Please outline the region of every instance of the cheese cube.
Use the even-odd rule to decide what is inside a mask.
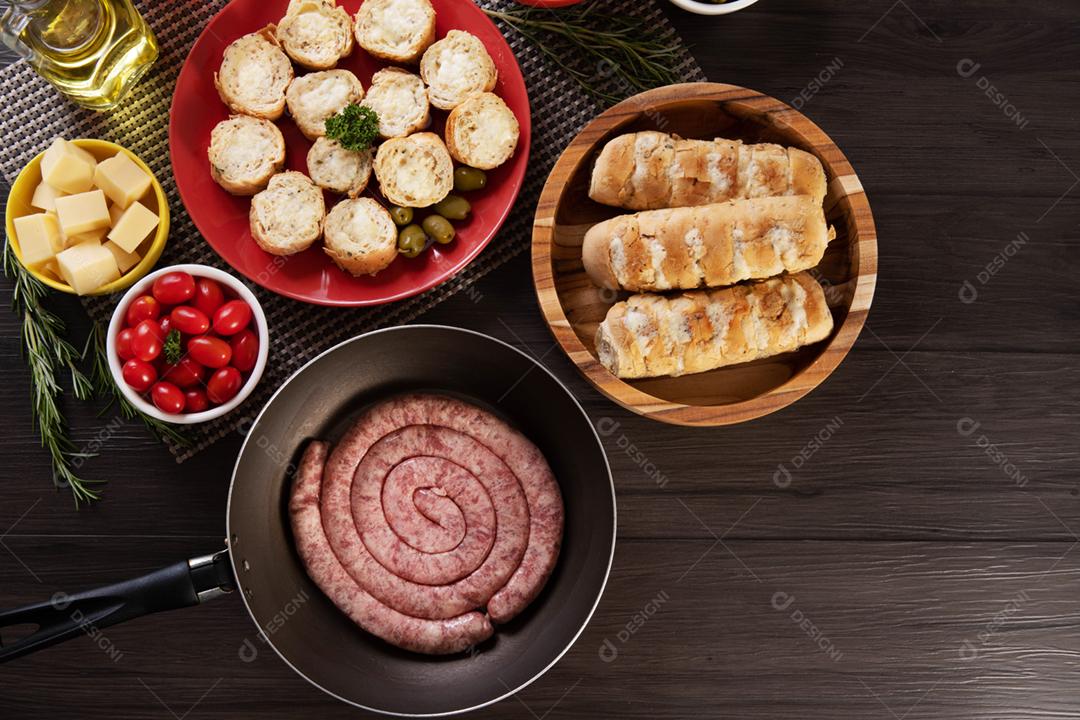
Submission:
[[[121,277],[114,255],[102,245],[94,243],[81,243],[64,250],[56,256],[60,274],[63,280],[74,289],[77,294],[84,295],[95,291],[103,285]]]
[[[57,138],[45,152],[41,162],[42,180],[52,187],[65,193],[82,193],[92,189],[95,166],[82,155],[72,150],[73,146],[62,138]]]
[[[131,252],[127,252],[111,241],[106,241],[103,246],[112,253],[117,264],[118,268],[121,273],[125,273],[139,262],[141,258],[137,253]]]
[[[73,236],[110,226],[110,217],[104,194],[100,189],[74,194],[56,198],[56,210],[61,227],[66,236]]]
[[[120,209],[125,209],[133,202],[142,196],[151,186],[151,177],[123,152],[118,154],[97,164],[94,176],[94,182]]]
[[[66,195],[67,194],[56,189],[42,181],[36,188],[31,199],[31,205],[36,208],[47,211],[55,210],[55,198]]]
[[[55,216],[45,213],[39,213],[15,218],[13,223],[17,240],[20,246],[23,263],[27,267],[32,268],[42,265],[63,249],[63,243]]]
[[[68,236],[62,233],[64,246],[65,248],[86,242],[102,243],[110,229],[106,227],[71,236]]]
[[[109,213],[111,221],[111,226],[114,227],[118,221],[121,216],[123,215],[124,209],[115,204],[109,204]]]
[[[158,216],[136,200],[127,208],[108,234],[108,239],[127,252],[134,252],[139,245],[158,226]]]

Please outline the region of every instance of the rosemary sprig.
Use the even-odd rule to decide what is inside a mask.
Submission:
[[[74,397],[85,400],[93,396],[94,388],[90,379],[78,366],[80,355],[73,345],[63,337],[64,325],[61,319],[42,305],[41,301],[49,289],[24,268],[15,256],[10,244],[6,243],[3,258],[3,273],[14,282],[12,308],[21,316],[24,351],[31,375],[33,415],[37,423],[42,445],[50,455],[55,485],[69,487],[77,505],[98,499],[100,493],[91,487],[98,482],[82,478],[76,473],[77,460],[88,456],[76,449],[67,432],[67,422],[58,402],[62,389],[59,382],[60,373],[66,370],[70,375]]]
[[[680,82],[675,69],[678,58],[678,46],[652,38],[657,34],[639,18],[628,15],[611,15],[596,11],[594,4],[586,3],[561,9],[543,9],[524,6],[501,10],[485,10],[486,14],[507,24],[529,41],[566,73],[587,93],[605,105],[613,104],[630,95],[647,89]],[[586,57],[594,61],[591,69],[565,60],[571,56]]]

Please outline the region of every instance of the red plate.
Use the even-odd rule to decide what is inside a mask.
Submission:
[[[497,28],[471,0],[431,0],[437,15],[436,37],[441,38],[451,29],[467,30],[483,41],[499,72],[495,93],[504,99],[520,123],[520,139],[514,156],[502,166],[488,173],[487,188],[466,195],[474,210],[468,220],[454,223],[458,235],[450,245],[434,245],[416,259],[400,257],[377,275],[356,278],[334,266],[319,245],[293,256],[273,256],[261,250],[251,237],[249,223],[250,198],[231,196],[211,179],[207,151],[212,127],[229,116],[214,87],[213,78],[226,46],[235,39],[281,19],[288,0],[233,0],[209,22],[192,48],[179,75],[170,114],[170,155],[180,195],[197,228],[219,255],[237,271],[268,290],[299,300],[324,305],[357,306],[380,304],[413,296],[451,277],[472,260],[490,242],[508,214],[521,187],[529,155],[531,122],[527,92],[517,61]],[[278,121],[287,145],[286,168],[306,173],[306,155],[311,144],[286,115]],[[385,66],[358,47],[337,66],[353,71],[367,89],[373,73]],[[446,113],[433,109],[432,130],[441,134]],[[340,4],[353,16],[362,0],[339,0]],[[326,194],[328,208],[338,201],[338,196]]]

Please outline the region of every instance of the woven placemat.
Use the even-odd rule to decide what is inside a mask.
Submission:
[[[531,159],[520,195],[504,227],[477,259],[451,280],[411,299],[371,309],[334,309],[300,303],[254,287],[270,323],[272,342],[269,363],[259,387],[240,408],[224,418],[189,429],[190,446],[168,446],[179,463],[246,424],[284,380],[314,355],[342,340],[373,329],[407,322],[459,291],[529,247],[532,216],[545,179],[559,154],[581,127],[600,111],[595,102],[559,67],[513,30],[501,27],[522,69],[533,110]],[[79,108],[62,98],[22,60],[0,71],[0,172],[10,184],[21,168],[56,136],[103,138],[128,147],[151,166],[168,196],[172,219],[170,238],[160,264],[196,262],[228,269],[195,229],[178,196],[169,161],[167,128],[170,104],[177,75],[195,39],[211,17],[227,4],[227,0],[212,0],[196,3],[137,0],[136,4],[157,35],[161,51],[159,61],[121,108],[107,115]],[[682,46],[655,0],[591,0],[602,12],[630,14],[644,18],[658,39]],[[93,319],[107,323],[117,298],[85,298],[84,304]],[[705,79],[691,55],[682,50],[675,71],[686,81]],[[504,9],[514,5],[513,0],[483,0],[481,7]]]

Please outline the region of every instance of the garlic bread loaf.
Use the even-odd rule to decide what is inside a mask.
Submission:
[[[244,115],[235,115],[215,125],[212,131],[208,152],[212,176],[217,183],[233,195],[252,195],[265,187],[271,177],[282,169],[285,159],[285,143],[281,132],[275,124],[267,120]]]
[[[304,174],[292,170],[273,175],[266,189],[256,194],[252,199],[250,211],[250,223],[252,235],[259,246],[268,253],[279,255],[289,255],[307,249],[322,235],[325,212],[325,207],[322,191]]]
[[[347,199],[334,206],[326,217],[324,233],[324,251],[342,269],[356,276],[376,273],[388,266],[397,256],[397,229],[388,211],[372,198]]]
[[[810,153],[773,144],[745,144],[737,140],[690,140],[656,131],[645,131],[617,136],[605,144],[597,158],[592,172],[589,195],[595,202],[627,209],[638,210],[705,205],[733,199],[793,195],[809,195],[820,205],[826,192],[826,177],[820,160]]]
[[[491,91],[495,87],[498,75],[496,67],[482,42],[472,34],[459,30],[450,30],[444,37],[433,44],[425,51],[420,63],[420,75],[429,88],[429,97],[432,105],[442,110],[451,110],[474,94]]]
[[[799,196],[744,199],[709,205],[645,211],[630,215],[617,216],[593,226],[586,233],[582,248],[582,260],[589,277],[602,288],[647,291],[725,286],[746,280],[766,278],[785,272],[795,272],[811,268],[819,263],[834,232],[827,224],[822,207],[811,196]]]
[[[354,30],[357,43],[366,51],[377,58],[391,62],[410,64],[415,63],[435,39],[435,12],[429,0],[364,0],[356,14],[354,22]]]
[[[492,169],[502,164],[512,156],[518,143],[520,129],[516,116],[501,98],[489,91],[470,96],[450,112],[445,125],[446,144],[452,157],[459,162],[469,166],[485,170]]]
[[[399,68],[389,67],[378,71],[371,77],[371,84],[361,104],[375,111],[379,119],[379,134],[384,139],[406,136],[427,126],[430,121],[430,106],[427,89],[419,76]]]
[[[281,49],[276,36],[276,25],[270,24],[261,30],[238,38],[226,47],[219,70],[214,75],[214,81],[220,97],[233,113],[249,115],[274,121],[282,115],[285,105],[285,91],[294,78],[292,63]]]
[[[354,151],[344,148],[335,140],[325,137],[319,137],[309,150],[306,160],[309,175],[312,181],[321,188],[350,197],[355,197],[366,188],[371,176],[374,150],[370,148],[362,151]]]
[[[820,284],[806,272],[719,290],[687,292],[671,296],[649,294],[635,295],[611,307],[596,333],[596,346],[600,362],[616,377],[628,379],[695,373],[784,353],[826,339],[832,331],[833,320]]]
[[[285,17],[280,20],[277,26],[277,38],[286,54],[299,65],[308,69],[321,70],[333,68],[340,59],[350,54],[354,44],[351,18],[344,8],[338,6],[334,0],[290,0]]]
[[[379,145],[373,168],[382,193],[391,203],[404,207],[420,208],[430,206],[444,199],[450,192],[453,186],[453,167],[451,158],[442,139],[434,133],[424,132],[401,138],[392,138]]]
[[[364,90],[361,83],[352,72],[342,69],[335,69],[310,73],[297,78],[289,84],[286,94],[286,100],[290,114],[305,137],[312,140],[325,135],[325,120],[350,104],[358,103],[364,98]]]

